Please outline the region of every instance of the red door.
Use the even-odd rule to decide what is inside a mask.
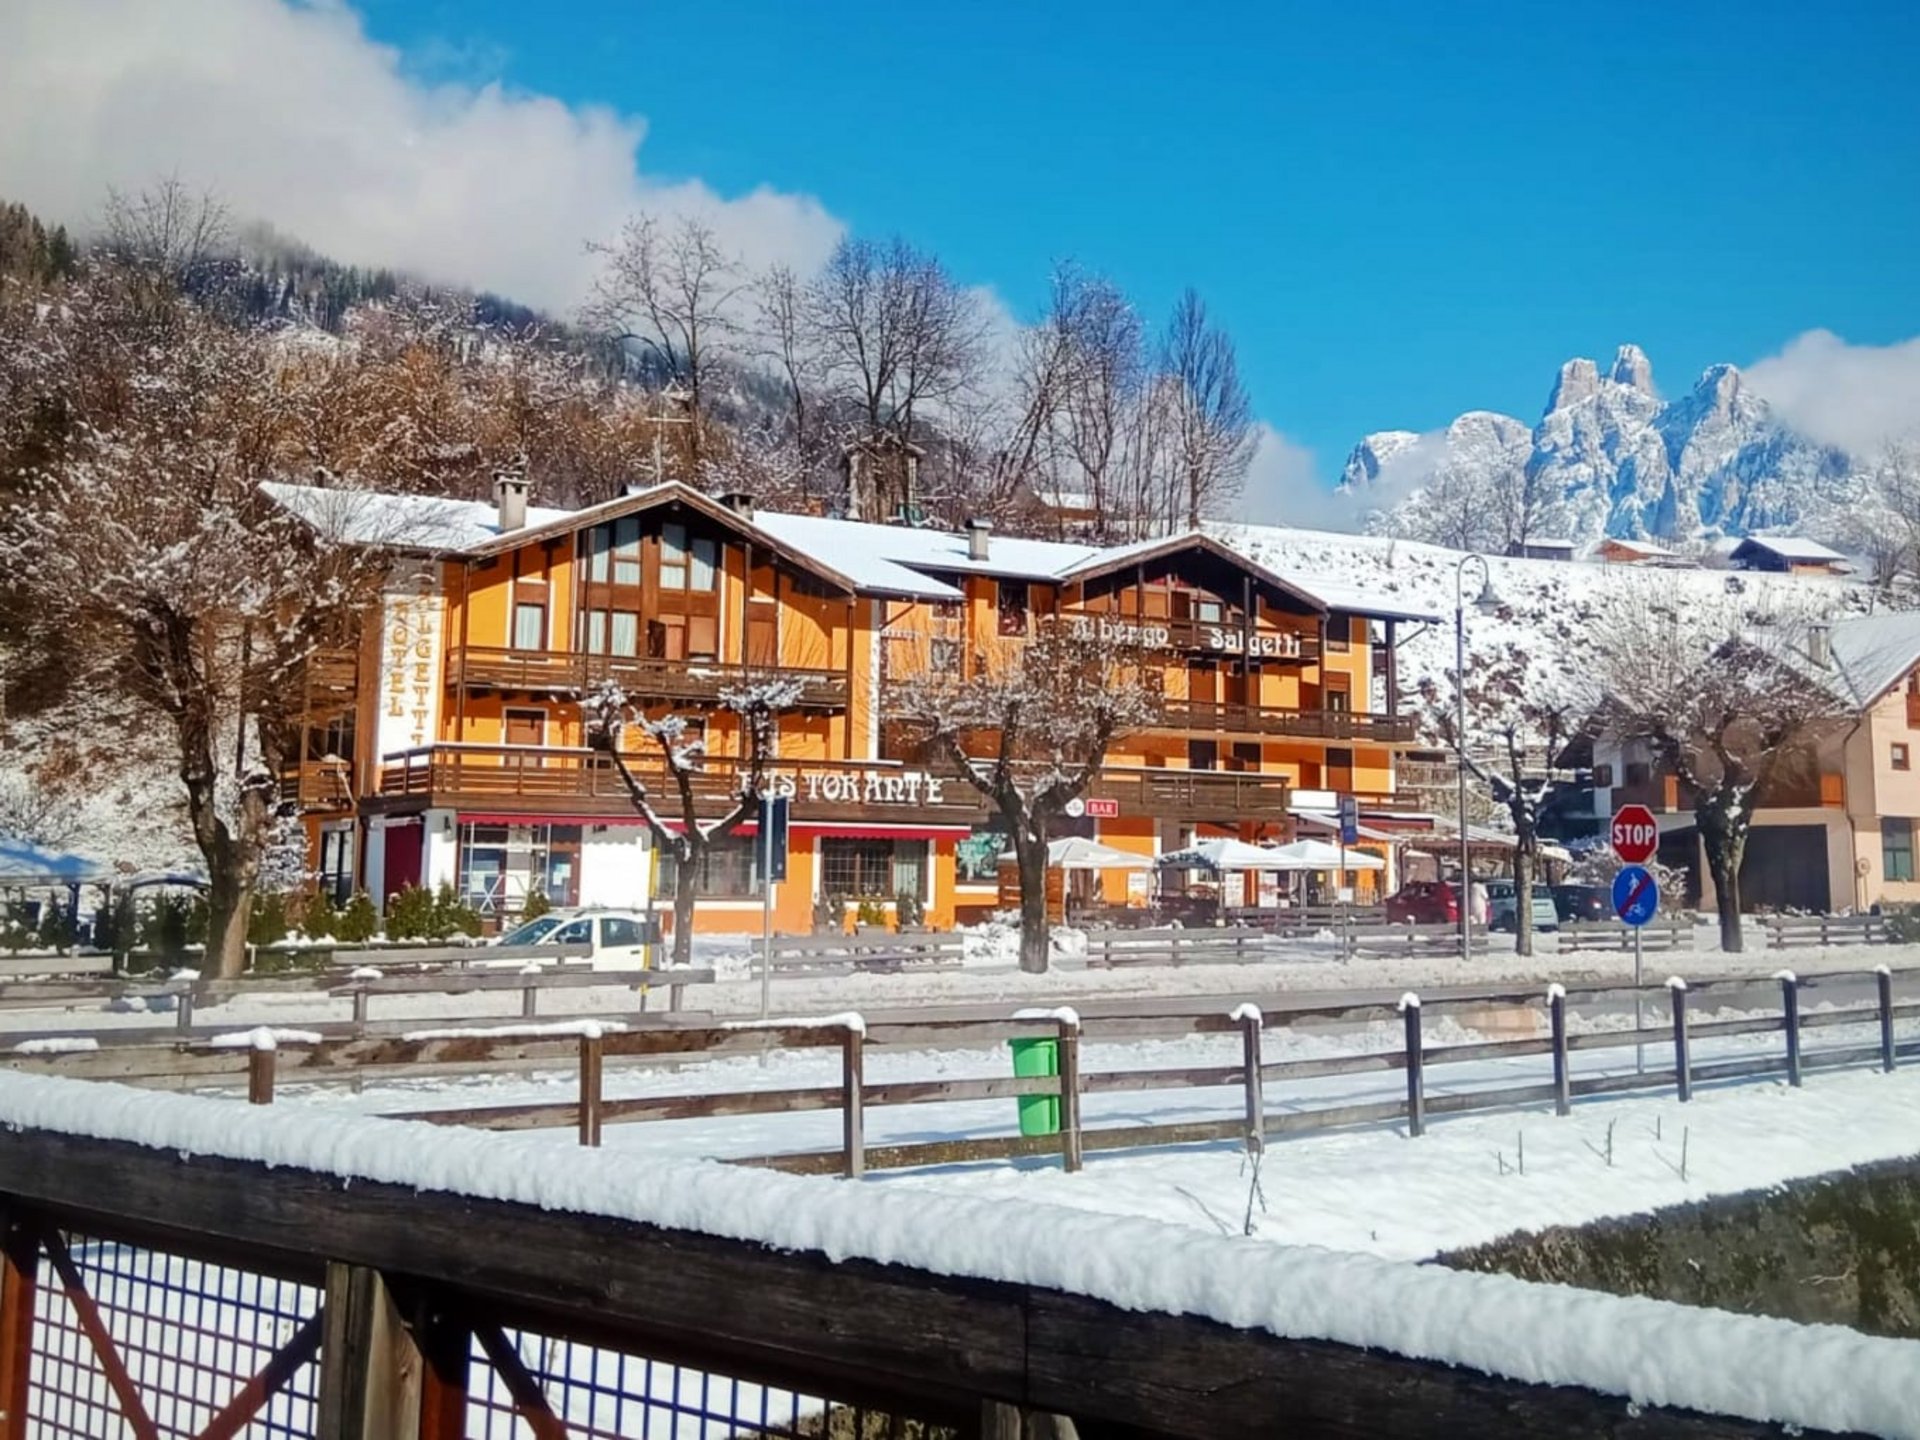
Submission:
[[[408,825],[390,827],[385,830],[385,861],[380,902],[384,911],[387,900],[404,888],[419,885],[422,859],[423,823],[416,822]]]

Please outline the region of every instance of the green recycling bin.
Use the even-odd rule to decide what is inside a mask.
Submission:
[[[1058,1040],[1050,1038],[1030,1038],[1010,1040],[1015,1078],[1051,1077],[1059,1074]],[[1057,1134],[1061,1126],[1058,1095],[1021,1095],[1017,1100],[1020,1134],[1027,1137]]]

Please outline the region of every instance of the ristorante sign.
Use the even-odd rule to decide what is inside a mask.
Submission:
[[[1302,638],[1297,632],[1251,630],[1224,625],[1136,620],[1104,616],[1076,615],[1068,617],[1073,636],[1114,646],[1145,650],[1198,649],[1229,655],[1249,655],[1256,658],[1299,658],[1302,654]]]
[[[947,780],[923,771],[875,769],[863,770],[799,770],[795,772],[776,772],[768,777],[768,793],[802,802],[810,801],[837,804],[936,806],[946,803],[944,791]]]

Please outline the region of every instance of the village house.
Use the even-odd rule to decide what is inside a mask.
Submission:
[[[1209,836],[1286,840],[1320,833],[1343,795],[1357,796],[1371,824],[1393,824],[1395,756],[1415,738],[1399,689],[1395,642],[1410,613],[1349,594],[1336,604],[1197,531],[1115,549],[1001,536],[979,521],[963,532],[757,510],[745,495],[718,500],[669,482],[573,513],[529,506],[523,480],[498,481],[496,505],[421,497],[363,497],[358,538],[395,547],[390,583],[358,646],[310,666],[302,763],[285,784],[307,818],[315,868],[336,895],[363,888],[381,902],[407,884],[451,885],[490,916],[512,914],[536,888],[557,904],[635,905],[671,893],[671,876],[612,768],[585,746],[578,696],[610,676],[653,715],[675,710],[704,730],[709,756],[701,819],[723,813],[742,741],[721,693],[744,678],[780,674],[802,682],[796,704],[780,718],[774,783],[792,799],[789,859],[774,924],[784,932],[810,929],[823,897],[919,911],[935,926],[979,917],[1002,904],[997,861],[1006,844],[979,795],[959,774],[923,759],[890,704],[891,688],[927,664],[971,673],[988,641],[1016,640],[1052,618],[1151,654],[1148,681],[1163,697],[1157,724],[1116,744],[1075,822],[1087,837],[1149,857]],[[751,825],[712,852],[701,880],[701,929],[758,931],[760,882]],[[265,492],[296,515],[319,516],[340,492],[270,483]],[[1118,870],[1095,880],[1107,903],[1144,902],[1146,877]],[[664,778],[646,736],[629,736],[630,763],[658,791]]]
[[[1805,575],[1839,575],[1849,573],[1850,569],[1845,556],[1817,542],[1798,537],[1778,536],[1749,536],[1733,548],[1728,558],[1735,568],[1751,571]]]
[[[1757,805],[1741,873],[1741,897],[1746,908],[1830,912],[1920,902],[1914,831],[1920,820],[1920,772],[1914,765],[1920,746],[1920,612],[1857,617],[1812,630],[1803,663],[1822,678],[1849,713],[1829,726]],[[1689,896],[1704,907],[1714,904],[1713,886],[1702,860],[1689,800],[1643,746],[1610,744],[1595,743],[1594,817],[1603,818],[1623,803],[1640,802],[1654,810],[1661,830],[1660,860],[1689,874]]]

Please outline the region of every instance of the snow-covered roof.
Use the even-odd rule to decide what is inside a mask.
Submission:
[[[498,509],[492,502],[460,500],[442,496],[406,495],[265,481],[259,486],[263,493],[316,530],[345,543],[435,552],[458,552],[472,549],[499,536]],[[527,527],[537,528],[564,520],[572,512],[544,507],[528,507]]]
[[[1920,612],[1895,612],[1840,621],[1831,627],[1829,641],[1833,668],[1839,672],[1852,694],[1848,697],[1862,707],[1870,705],[1920,663]]]
[[[1785,560],[1814,563],[1832,563],[1845,561],[1845,556],[1819,543],[1802,537],[1753,535],[1748,537],[1733,549],[1732,556],[1737,559],[1745,552],[1754,549],[1764,550]]]
[[[1596,546],[1596,550],[1612,549],[1625,551],[1649,557],[1669,556],[1674,553],[1668,548],[1647,540],[1619,537],[1607,537]]]
[[[862,579],[862,588],[953,599],[960,593],[937,576],[965,574],[1053,583],[1074,565],[1100,552],[1090,545],[994,535],[989,538],[986,560],[971,559],[968,535],[946,531],[814,516],[761,511],[755,517],[756,526],[780,541],[858,578],[863,567],[875,576],[871,585]]]

